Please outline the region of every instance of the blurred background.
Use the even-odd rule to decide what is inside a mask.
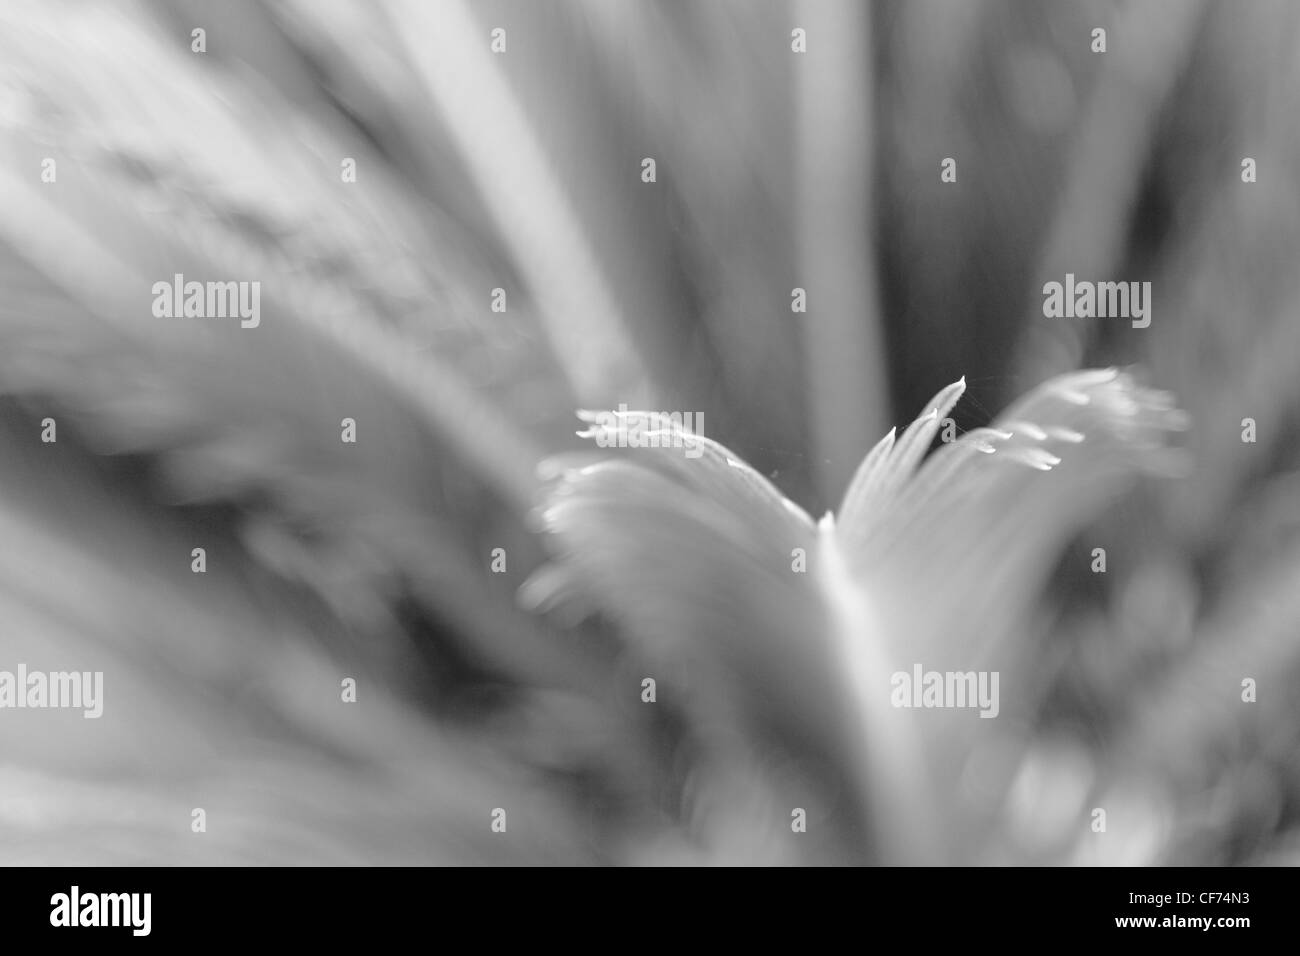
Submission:
[[[1300,863],[1300,271],[1300,7],[1280,0],[781,2],[182,0],[102,4],[7,0],[0,24],[0,668],[103,670],[104,717],[49,711],[0,712],[0,863],[880,863],[841,772],[755,726],[735,741],[704,733],[671,692],[643,705],[644,647],[620,622],[620,594],[591,592],[578,609],[538,614],[516,594],[550,559],[535,517],[554,473],[538,462],[584,453],[575,408],[686,410],[814,517],[835,506],[865,451],[964,374],[959,431],[984,426],[1027,388],[1077,367],[1133,365],[1190,413],[1185,478],[1142,482],[1071,534],[1014,639],[1044,691],[1031,712],[987,723],[971,773],[934,813],[986,821],[940,855],[945,863]],[[1043,319],[1041,287],[1064,276],[1153,282],[1153,323]],[[173,277],[261,281],[262,324],[154,318],[151,285]],[[978,580],[916,585],[916,602],[958,601]],[[791,834],[789,807],[809,808],[808,834]],[[341,419],[357,421],[357,444],[340,443]],[[1090,829],[1094,807],[1108,809],[1108,832]],[[1107,548],[1107,574],[1089,570],[1097,546]],[[191,572],[192,548],[206,548],[207,572]],[[791,312],[792,289],[807,290],[807,313]],[[508,832],[490,830],[495,808],[508,810]],[[339,698],[346,677],[358,681],[355,705]],[[1241,701],[1245,677],[1258,681],[1258,702]],[[43,419],[56,419],[57,443],[41,442]],[[956,159],[956,183],[940,181],[943,159]],[[192,832],[192,809],[206,810],[207,833]]]

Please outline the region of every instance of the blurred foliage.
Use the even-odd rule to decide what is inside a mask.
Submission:
[[[867,448],[947,383],[968,376],[957,423],[974,430],[1050,375],[1093,365],[1135,365],[1190,412],[1187,476],[1143,483],[1077,533],[1004,642],[1037,694],[1032,714],[983,723],[952,798],[983,810],[978,851],[957,832],[946,858],[992,862],[1296,862],[1300,782],[1298,673],[1300,352],[1299,8],[1282,0],[767,2],[230,0],[95,4],[9,0],[0,12],[0,431],[3,450],[0,662],[106,671],[106,716],[13,714],[0,721],[0,860],[19,862],[832,862],[879,858],[858,833],[835,748],[749,726],[743,739],[703,734],[699,714],[666,692],[654,709],[638,701],[645,652],[620,623],[620,594],[589,588],[547,615],[517,608],[514,592],[531,573],[551,574],[534,513],[562,468],[592,460],[574,434],[573,409],[627,405],[704,413],[705,428],[815,516],[832,506]],[[150,285],[174,274],[260,279],[266,318],[259,330],[152,319]],[[1154,281],[1153,325],[1043,320],[1040,287],[1065,273]],[[971,569],[960,581],[890,579],[890,606],[916,608],[918,632],[989,583]],[[1031,516],[1008,506],[988,532],[1013,553]],[[662,671],[661,687],[710,664],[698,646]],[[790,843],[787,806],[817,807],[807,842]],[[201,845],[188,832],[189,807],[207,807],[212,829]],[[784,675],[758,668],[742,691],[762,695]],[[509,843],[487,830],[496,806],[510,808]],[[359,704],[338,704],[339,676],[359,678]],[[202,541],[213,570],[192,576],[187,555]],[[1110,833],[1087,831],[1092,806],[1109,807]],[[809,53],[791,54],[790,29],[809,24]],[[37,443],[44,416],[59,419],[58,445]],[[358,446],[338,442],[341,417],[358,420]],[[790,313],[792,287],[809,287],[809,313]],[[488,31],[507,29],[508,54],[490,54]],[[1106,576],[1087,572],[1096,546],[1110,553]],[[641,157],[657,158],[659,182],[640,183]],[[1259,161],[1259,183],[1240,182],[1241,157]],[[357,158],[358,183],[339,182],[341,158]],[[939,161],[958,159],[958,183],[940,183]],[[58,157],[58,183],[40,183],[44,156]],[[1259,680],[1259,704],[1239,700],[1245,676]],[[1089,52],[1093,27],[1108,29],[1108,53]],[[495,547],[507,549],[508,574],[487,571]],[[494,287],[508,290],[508,314],[488,310]],[[1241,443],[1242,418],[1259,422],[1258,443]],[[207,54],[190,52],[193,27],[207,29]]]

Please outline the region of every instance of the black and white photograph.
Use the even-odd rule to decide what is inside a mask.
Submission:
[[[198,938],[160,894],[220,867],[224,887],[287,866],[359,887],[369,871],[481,868],[837,868],[967,872],[966,883],[1069,880],[1070,917],[1122,938],[1249,940],[1260,900],[1237,875],[1300,865],[1300,3],[1258,0],[0,0],[0,866],[42,892],[4,917],[93,944],[151,936],[154,921]]]

